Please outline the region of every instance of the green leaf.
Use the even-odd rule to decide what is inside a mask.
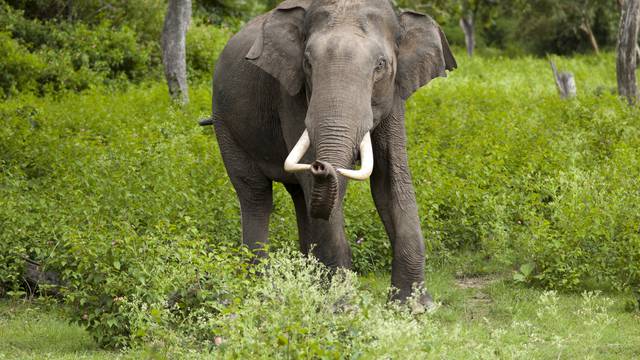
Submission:
[[[278,335],[277,342],[279,346],[284,346],[288,344],[288,338],[281,334],[282,335]]]
[[[520,266],[520,272],[527,278],[531,275],[535,267],[535,264],[531,263],[526,263]]]

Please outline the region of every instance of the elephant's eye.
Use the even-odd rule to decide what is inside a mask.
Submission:
[[[375,69],[376,72],[378,73],[383,72],[386,68],[387,62],[384,58],[380,58],[377,62]]]

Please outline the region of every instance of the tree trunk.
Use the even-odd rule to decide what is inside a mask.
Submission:
[[[162,33],[162,54],[164,70],[171,98],[183,104],[188,103],[188,89],[186,67],[186,35],[191,19],[191,0],[169,0]]]
[[[460,25],[464,33],[465,37],[465,42],[468,55],[472,58],[475,46],[475,35],[473,23],[473,15],[469,14],[469,15],[461,17],[460,21]]]
[[[638,94],[636,82],[636,78],[637,56],[636,52],[638,36],[638,28],[640,12],[640,0],[626,0],[624,4],[619,27],[617,51],[617,73],[618,91],[620,95],[626,97],[629,104],[635,104],[638,99]]]
[[[589,39],[590,42],[593,49],[596,54],[599,54],[599,47],[596,39],[591,27],[589,23],[585,21],[580,25],[580,29],[583,30]]]
[[[550,60],[550,64],[554,75],[556,85],[562,99],[574,98],[577,94],[577,88],[573,74],[569,72],[558,72],[558,71],[554,62]]]

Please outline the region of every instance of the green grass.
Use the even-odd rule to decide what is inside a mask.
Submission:
[[[69,324],[60,308],[54,304],[49,304],[39,301],[32,302],[3,300],[0,304],[0,359],[111,359],[117,357],[116,353],[101,350],[86,330],[78,326]]]
[[[565,294],[521,287],[508,281],[510,274],[488,274],[477,276],[466,276],[453,270],[428,274],[428,280],[432,293],[441,305],[434,313],[413,316],[421,337],[408,340],[421,344],[422,352],[440,358],[461,359],[484,358],[525,358],[546,359],[569,358],[600,359],[630,359],[640,357],[640,334],[637,328],[640,314],[631,312],[627,308],[630,298],[619,294]],[[141,349],[124,353],[101,350],[86,331],[77,325],[70,325],[63,315],[62,308],[46,302],[2,301],[0,305],[0,359],[94,359],[162,357],[152,345],[146,345]],[[385,303],[388,275],[370,275],[360,279],[360,293],[371,293],[375,303]],[[211,358],[211,353],[174,350],[172,354],[178,357]],[[413,358],[422,358],[416,352]],[[285,356],[286,352],[282,351],[279,356]],[[402,334],[401,328],[395,335]]]
[[[510,274],[490,274],[468,277],[460,273],[439,272],[430,274],[427,278],[434,296],[443,305],[428,320],[432,333],[430,338],[436,357],[465,359],[472,358],[537,358],[541,359],[574,358],[595,358],[604,359],[635,358],[640,356],[640,333],[636,330],[640,315],[627,311],[631,297],[613,294],[598,295],[593,293],[573,294],[560,293],[522,287],[509,282]],[[368,278],[364,282],[372,281],[381,291],[386,285],[386,279]]]

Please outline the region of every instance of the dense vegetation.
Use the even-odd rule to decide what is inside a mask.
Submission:
[[[66,301],[74,305],[76,319],[89,327],[103,344],[122,345],[148,332],[134,330],[151,326],[154,318],[139,309],[165,303],[173,295],[177,303],[212,314],[230,312],[252,287],[251,269],[243,265],[248,255],[237,249],[240,228],[237,203],[209,130],[196,127],[194,121],[209,114],[209,85],[195,87],[189,108],[171,108],[163,84],[138,85],[122,93],[99,89],[60,98],[23,95],[3,102],[0,138],[2,162],[1,241],[5,245],[0,270],[7,291],[20,291],[23,256],[29,256],[64,274]],[[519,269],[516,280],[561,289],[582,289],[595,286],[625,289],[637,285],[640,268],[638,168],[639,114],[611,94],[613,57],[563,59],[560,64],[575,71],[582,95],[574,101],[560,101],[555,92],[546,63],[536,59],[461,59],[461,67],[447,79],[438,79],[409,102],[410,155],[429,253],[430,271],[465,259],[460,255],[471,252],[490,259],[498,269]],[[391,257],[388,243],[371,201],[366,184],[352,184],[346,199],[348,232],[354,251],[355,269],[362,273],[388,270]],[[278,184],[271,231],[274,249],[295,248],[294,214],[287,195]]]
[[[159,38],[159,30],[162,26],[162,13],[164,6],[159,2],[153,7],[147,9],[144,2],[130,2],[126,20],[119,19],[117,14],[95,22],[84,21],[59,21],[52,19],[29,18],[25,12],[0,2],[0,99],[23,92],[32,92],[40,95],[60,93],[66,91],[80,91],[104,85],[117,89],[132,83],[161,78]],[[213,60],[232,33],[226,26],[206,26],[203,18],[196,18],[189,31],[187,40],[188,64],[189,75],[194,82],[211,78]]]
[[[237,245],[240,237],[239,209],[210,129],[198,128],[195,121],[210,115],[210,74],[216,57],[236,25],[225,25],[236,10],[223,2],[197,2],[198,10],[189,34],[187,51],[192,84],[191,104],[182,108],[171,104],[160,78],[157,38],[163,11],[162,1],[121,2],[120,7],[100,7],[102,0],[68,8],[69,1],[0,1],[0,204],[0,296],[21,297],[35,292],[24,280],[25,257],[62,276],[61,299],[69,306],[71,319],[88,328],[100,345],[120,347],[143,342],[160,348],[202,345],[230,357],[249,356],[258,351],[330,358],[337,354],[367,355],[442,354],[447,351],[437,327],[456,322],[442,315],[439,325],[430,324],[430,317],[417,317],[408,310],[384,306],[384,288],[372,293],[349,272],[329,280],[323,267],[291,254],[297,243],[293,209],[285,190],[277,184],[271,226],[273,259],[258,268],[246,265],[251,255]],[[467,60],[458,48],[459,69],[416,94],[408,104],[409,153],[428,252],[429,274],[447,269],[500,274],[502,287],[530,286],[572,292],[593,289],[628,292],[640,286],[640,113],[615,96],[615,66],[612,54],[555,59],[561,67],[575,72],[580,96],[567,102],[558,98],[547,61],[527,56],[504,58],[488,50],[485,55]],[[390,248],[365,183],[353,183],[346,197],[346,222],[356,270],[360,275],[386,273],[390,267]],[[593,329],[610,324],[600,301],[586,295],[584,308],[593,313]],[[512,312],[513,322],[504,324],[539,333]],[[545,295],[543,306],[557,312],[552,295]],[[482,354],[495,354],[498,342],[480,348]],[[475,349],[465,347],[451,355],[463,357]],[[411,340],[422,335],[434,341],[417,344]],[[242,3],[255,11],[271,6]],[[445,289],[436,297],[448,301]],[[508,354],[519,356],[516,346]],[[39,294],[54,290],[40,287]]]

